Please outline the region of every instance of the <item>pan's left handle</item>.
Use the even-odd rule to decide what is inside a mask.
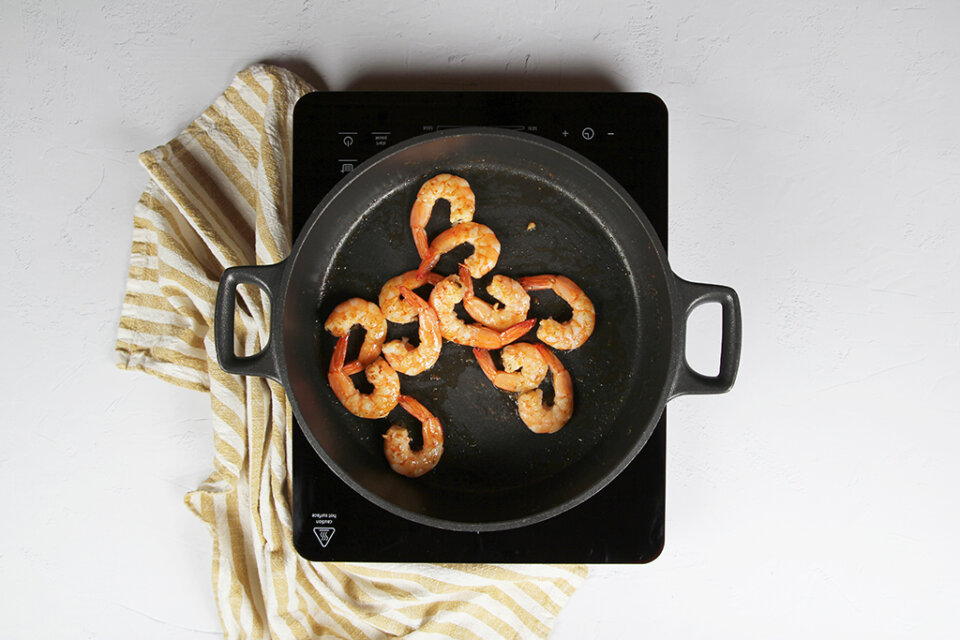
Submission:
[[[239,356],[235,354],[234,345],[235,315],[237,288],[240,284],[253,284],[263,290],[271,303],[271,313],[275,315],[276,307],[275,302],[280,286],[285,262],[281,262],[273,265],[232,267],[225,270],[221,277],[216,300],[214,324],[214,339],[217,356],[220,367],[229,373],[241,375],[265,377],[280,381],[277,341],[273,340],[273,333],[280,329],[271,317],[270,336],[261,351],[253,355]]]
[[[731,288],[719,285],[690,282],[675,276],[679,292],[679,307],[675,314],[676,331],[678,331],[676,371],[669,398],[689,394],[718,394],[727,392],[732,388],[738,372],[742,341],[742,324],[740,304],[737,293]],[[692,369],[687,361],[685,353],[687,320],[695,307],[712,302],[720,303],[722,310],[722,330],[719,373],[715,376],[706,376]]]

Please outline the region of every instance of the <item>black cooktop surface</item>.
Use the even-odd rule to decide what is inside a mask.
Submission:
[[[295,110],[293,152],[293,228],[296,235],[326,193],[360,163],[393,144],[424,133],[462,126],[490,126],[523,131],[562,143],[601,166],[628,190],[644,211],[666,248],[667,244],[667,112],[658,97],[641,93],[355,92],[315,92],[302,97]],[[342,482],[314,451],[297,424],[293,429],[293,522],[295,547],[304,558],[316,561],[639,563],[655,560],[664,545],[664,520],[666,411],[647,444],[619,476],[587,501],[546,521],[506,531],[482,532],[450,531],[416,523],[383,510]]]

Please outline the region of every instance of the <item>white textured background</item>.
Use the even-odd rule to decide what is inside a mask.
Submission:
[[[658,93],[670,107],[671,264],[682,277],[732,285],[742,297],[745,341],[738,385],[727,396],[682,398],[670,403],[666,551],[648,566],[598,566],[558,620],[553,638],[662,638],[957,637],[960,452],[960,290],[957,285],[960,201],[960,2],[938,2],[619,2],[487,0],[483,3],[419,2],[212,2],[5,0],[0,4],[0,308],[5,346],[0,371],[0,638],[212,638],[219,629],[209,578],[210,543],[202,525],[182,506],[182,495],[207,476],[212,454],[207,399],[143,375],[114,369],[112,351],[127,266],[133,206],[146,180],[135,155],[170,138],[207,106],[243,66],[263,59],[286,65],[327,89],[398,87],[404,73],[422,87],[578,89],[599,86]],[[715,362],[719,315],[705,311],[696,318],[691,359]]]

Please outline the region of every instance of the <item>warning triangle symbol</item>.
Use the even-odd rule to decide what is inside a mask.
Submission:
[[[315,527],[313,530],[322,547],[326,548],[332,538],[336,528],[330,527]]]

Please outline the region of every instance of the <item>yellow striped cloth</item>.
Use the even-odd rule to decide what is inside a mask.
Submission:
[[[228,375],[217,366],[211,329],[218,279],[226,266],[273,263],[283,260],[290,250],[291,113],[298,98],[312,89],[292,73],[273,66],[257,65],[243,70],[209,108],[172,141],[139,156],[151,179],[134,209],[134,232],[128,282],[116,344],[119,367],[146,371],[166,381],[210,393],[214,434],[214,471],[200,487],[184,497],[188,507],[208,525],[213,541],[212,583],[226,638],[381,638],[401,636],[419,638],[546,638],[559,611],[586,575],[585,565],[479,565],[315,563],[300,558],[292,544],[289,482],[291,411],[281,386],[273,381]],[[267,324],[260,292],[242,287],[235,334],[239,350],[253,354],[267,338]]]

